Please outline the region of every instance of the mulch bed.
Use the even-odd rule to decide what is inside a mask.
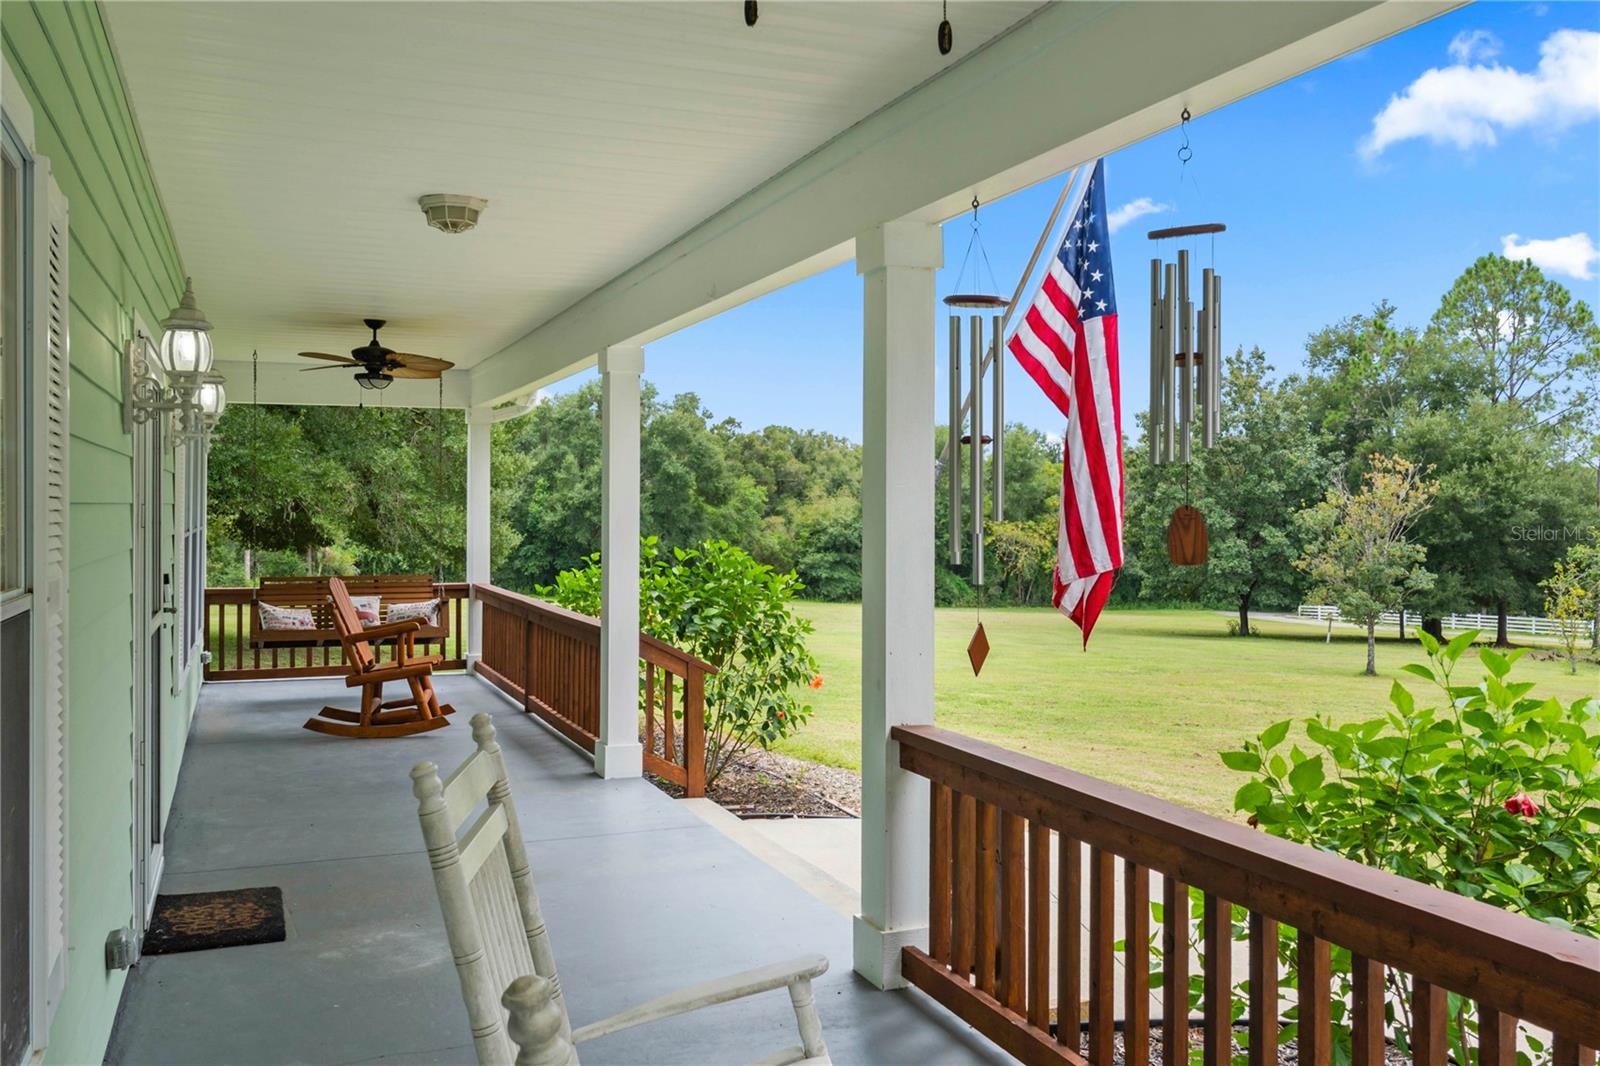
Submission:
[[[727,768],[706,796],[740,818],[857,817],[860,811],[861,781],[859,772],[818,764],[773,752],[756,749],[741,754]],[[675,796],[682,796],[682,789],[652,778],[661,789]]]
[[[1278,1050],[1278,1063],[1282,1066],[1297,1066],[1299,1060],[1297,1042],[1291,1039],[1281,1043]],[[1149,1062],[1154,1066],[1163,1066],[1162,1047],[1159,1029],[1152,1029],[1149,1042]],[[1386,1066],[1404,1066],[1411,1060],[1392,1043],[1386,1046]],[[1114,1034],[1113,1063],[1119,1066],[1125,1062],[1124,1033],[1119,1030]],[[1190,1044],[1197,1047],[1203,1042],[1204,1028],[1196,1027],[1190,1029]],[[1245,1048],[1235,1040],[1233,1047],[1233,1056],[1245,1054]]]

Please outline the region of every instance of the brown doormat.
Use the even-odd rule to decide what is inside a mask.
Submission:
[[[277,886],[207,892],[157,896],[152,919],[143,941],[142,953],[146,955],[172,954],[217,948],[284,941],[286,937],[282,892]]]

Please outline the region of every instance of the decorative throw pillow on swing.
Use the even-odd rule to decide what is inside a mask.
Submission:
[[[271,630],[310,630],[316,628],[312,612],[309,608],[301,608],[281,607],[260,601],[257,606],[262,627]]]
[[[359,619],[364,626],[378,625],[380,618],[381,597],[376,595],[369,596],[355,596],[351,598]]]
[[[438,626],[438,598],[410,603],[397,603],[389,605],[388,620],[390,623],[415,618],[421,619],[426,626]]]

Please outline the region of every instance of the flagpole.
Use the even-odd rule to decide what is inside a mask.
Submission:
[[[1071,169],[1025,268],[1020,277],[1012,297],[1000,319],[999,328],[996,332],[997,342],[991,350],[984,353],[979,373],[987,373],[995,358],[1004,350],[1004,336],[1006,327],[1019,301],[1044,249],[1082,166],[1081,163]],[[937,460],[942,464],[949,458],[952,441],[958,436],[954,424],[950,429],[945,446]],[[956,425],[961,424],[969,413],[973,397],[969,394],[962,400]]]

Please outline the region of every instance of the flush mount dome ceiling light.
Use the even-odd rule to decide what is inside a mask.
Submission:
[[[463,233],[476,227],[479,217],[487,205],[487,199],[457,194],[430,194],[420,197],[418,203],[430,226],[449,234]]]

